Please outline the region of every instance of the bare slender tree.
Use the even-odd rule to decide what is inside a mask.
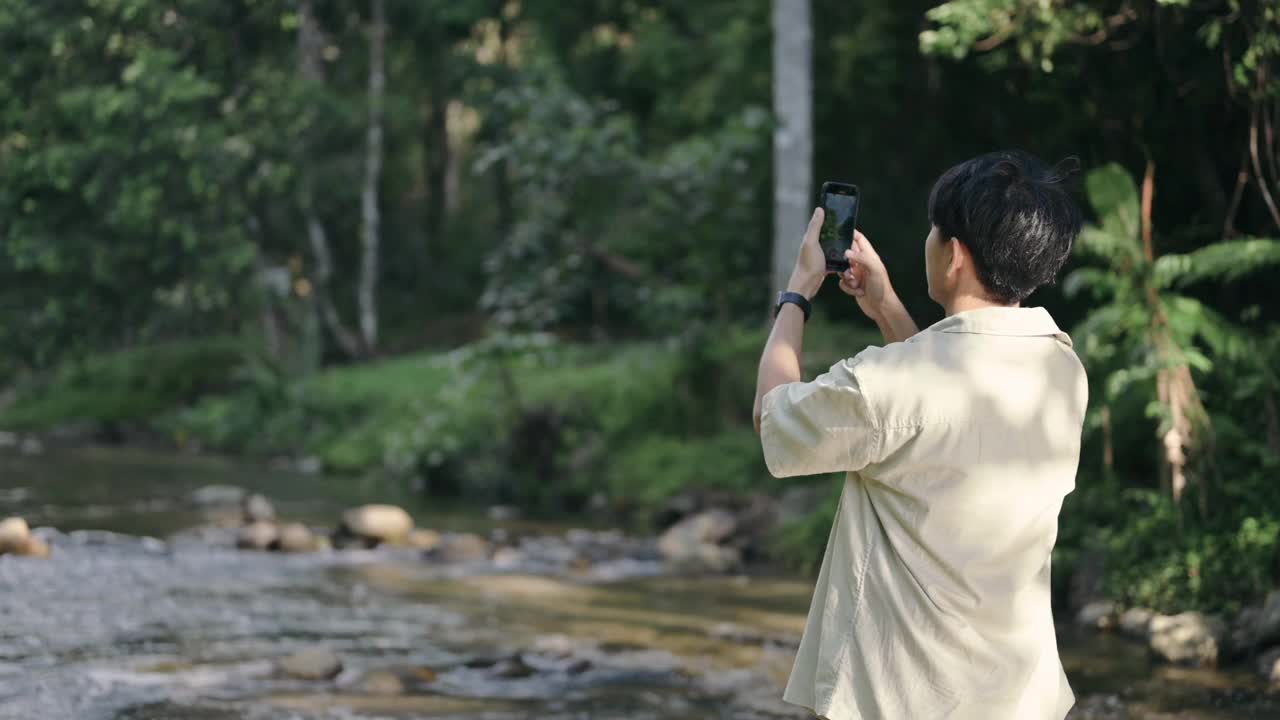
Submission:
[[[386,21],[384,0],[371,0],[372,17],[370,31],[370,48],[368,86],[368,117],[365,176],[362,197],[361,262],[357,299],[358,303],[361,335],[365,352],[371,354],[375,352],[377,346],[378,318],[376,301],[379,267],[380,222],[378,189],[383,163],[383,125],[385,82],[385,53]]]
[[[774,293],[784,289],[798,252],[799,242],[812,207],[812,36],[810,0],[773,0],[772,15],[773,39],[773,98],[776,127],[774,133],[774,223],[772,277]]]
[[[309,152],[303,139],[302,185],[302,210],[315,265],[312,281],[314,301],[325,325],[345,354],[353,358],[361,354],[360,339],[343,323],[330,295],[330,281],[332,273],[332,255],[324,225],[315,209],[314,182],[308,161]],[[300,0],[298,36],[300,73],[305,81],[318,85],[324,82],[322,54],[325,42],[324,34],[314,14],[311,0]]]

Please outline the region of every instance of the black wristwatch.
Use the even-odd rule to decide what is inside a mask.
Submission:
[[[787,291],[779,292],[775,310],[775,317],[785,303],[792,303],[796,305],[801,309],[805,322],[809,319],[811,311],[811,303],[805,296],[799,293]]]

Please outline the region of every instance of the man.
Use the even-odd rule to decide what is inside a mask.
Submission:
[[[998,152],[971,159],[943,173],[931,192],[925,258],[929,297],[944,307],[946,318],[920,332],[892,288],[883,263],[866,238],[858,232],[839,285],[880,328],[887,343],[837,363],[811,382],[800,382],[800,347],[808,306],[827,274],[818,239],[823,210],[815,210],[760,363],[755,414],[769,471],[776,477],[843,471],[847,473],[801,643],[783,698],[833,720],[1061,720],[1075,702],[1057,653],[1050,599],[1050,560],[1062,498],[1073,489],[1087,395],[1086,375],[1066,336],[1044,309],[1020,307],[1035,288],[1056,278],[1080,229],[1081,214],[1054,171],[1024,153]]]

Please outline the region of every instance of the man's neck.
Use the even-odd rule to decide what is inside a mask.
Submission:
[[[1014,308],[1020,307],[1020,303],[1015,303],[1011,305],[1006,305],[989,300],[983,297],[969,294],[961,294],[952,299],[949,303],[944,304],[944,312],[947,317],[966,311],[995,307]]]

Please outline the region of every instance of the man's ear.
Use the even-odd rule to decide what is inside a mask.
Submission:
[[[948,240],[947,245],[949,251],[949,255],[946,272],[947,277],[953,277],[957,276],[963,266],[971,261],[968,254],[968,250],[957,238],[953,237]]]

